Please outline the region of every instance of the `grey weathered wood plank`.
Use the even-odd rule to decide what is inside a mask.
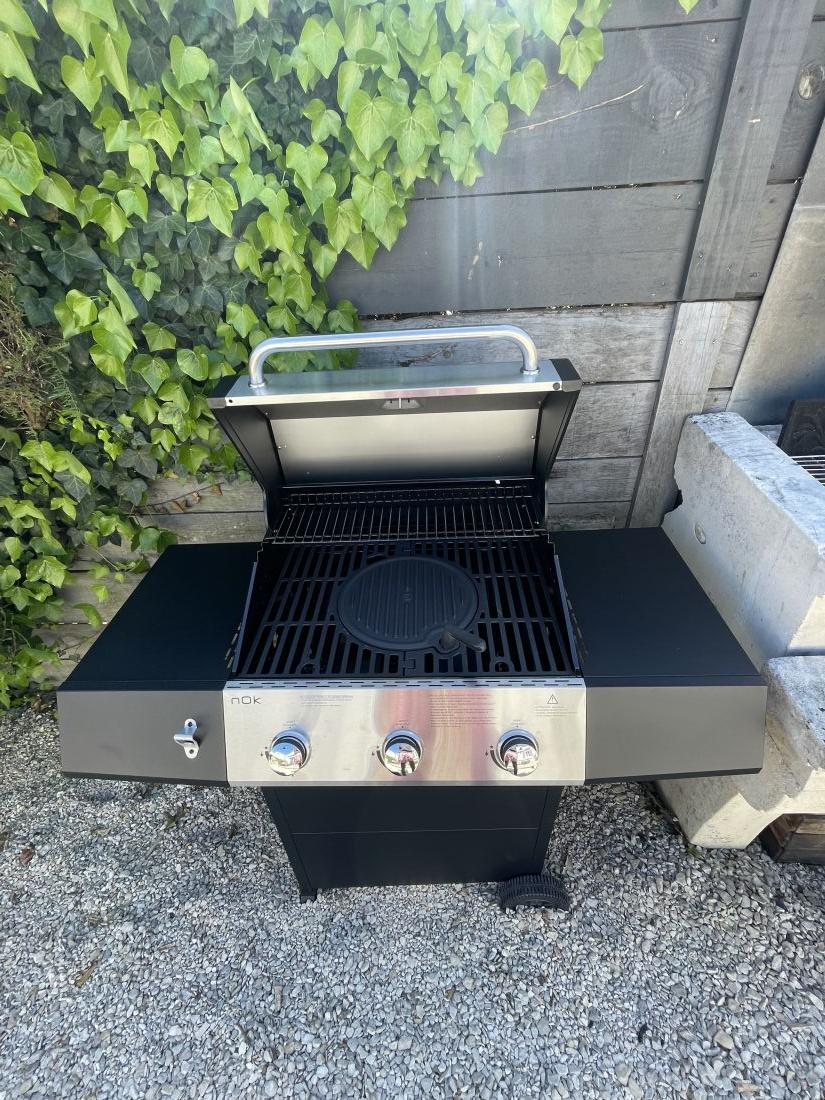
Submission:
[[[730,310],[728,302],[681,303],[677,308],[669,353],[665,364],[649,439],[633,499],[630,518],[631,526],[657,526],[675,495],[673,465],[680,432],[685,419],[689,415],[702,410],[714,369]]]
[[[550,507],[547,519],[548,530],[587,530],[620,528],[626,525],[630,502],[625,501],[569,504],[555,504]]]
[[[584,459],[623,456],[638,456],[643,453],[657,390],[656,382],[620,383],[583,386],[558,454],[559,459],[579,458]]]
[[[720,125],[687,272],[683,297],[688,301],[734,297],[746,262],[748,246],[766,186],[781,126],[797,75],[815,9],[815,0],[796,0],[792,3],[778,3],[774,0],[750,0],[727,97],[723,104]]]
[[[755,423],[767,423],[784,420],[789,402],[795,398],[825,396],[825,235],[825,130],[823,126],[795,205],[732,392],[729,408]]]
[[[364,329],[408,329],[508,323],[523,327],[535,341],[541,358],[569,358],[585,382],[652,381],[658,379],[668,342],[674,306],[664,305],[542,310],[485,311],[450,315],[426,314],[396,319],[365,319]],[[510,361],[512,350],[501,342],[492,342],[487,346],[450,342],[447,337],[443,344],[412,345],[401,348],[378,348],[360,353],[359,365],[374,366],[402,363],[443,362]]]
[[[770,172],[771,181],[798,179],[803,176],[825,114],[825,21],[815,21],[811,26],[802,56],[802,61],[780,129],[780,133]]]
[[[753,325],[759,306],[758,300],[729,301],[728,317],[721,337],[717,355],[716,363],[710,385],[715,388],[730,388],[740,365]]]
[[[263,511],[263,494],[256,481],[232,479],[219,482],[220,492],[216,492],[209,482],[193,478],[160,478],[150,484],[146,503],[141,510],[145,519],[155,515],[175,515],[206,512],[213,513],[240,511]]]
[[[178,543],[185,544],[204,542],[236,542],[260,540],[265,535],[266,525],[262,509],[257,511],[237,511],[233,512],[172,514],[158,517],[158,524],[175,533]]]
[[[365,315],[412,314],[447,311],[667,302],[677,300],[700,197],[700,184],[628,188],[422,200],[410,203],[407,226],[392,251],[379,250],[368,272],[345,256],[327,284],[331,298],[350,298]],[[793,184],[776,184],[766,188],[739,293],[758,295],[764,289],[784,220],[793,200]]]
[[[419,184],[419,195],[483,194],[704,179],[716,128],[718,109],[738,35],[737,21],[711,25],[701,23],[612,33],[605,47],[605,57],[582,90],[557,75],[558,47],[547,41],[534,51],[544,63],[549,75],[548,85],[528,119],[520,110],[512,109],[509,127],[496,154],[482,153],[479,158],[483,174],[470,188],[455,183],[448,173],[439,185]]]
[[[601,25],[604,32],[615,29],[704,22],[739,18],[746,6],[746,0],[703,0],[690,13],[686,13],[677,3],[670,4],[661,0],[616,0],[612,8],[605,17]],[[825,0],[819,1],[825,5]]]
[[[702,411],[705,412],[721,412],[727,409],[731,391],[727,388],[712,388],[707,391]]]
[[[549,507],[561,504],[625,501],[631,498],[641,460],[637,457],[620,458],[569,460],[556,460],[546,485],[546,500]]]

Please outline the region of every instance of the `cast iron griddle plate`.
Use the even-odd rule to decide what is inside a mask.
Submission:
[[[346,580],[338,592],[337,613],[341,625],[354,637],[368,646],[405,650],[428,648],[437,643],[448,627],[465,628],[473,622],[478,610],[479,598],[476,584],[466,571],[445,560],[417,555],[400,555],[367,565]]]

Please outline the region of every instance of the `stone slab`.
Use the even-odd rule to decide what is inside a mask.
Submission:
[[[694,415],[685,423],[675,461],[676,481],[682,494],[682,504],[666,516],[662,526],[753,661],[761,668],[769,658],[791,654],[825,653],[825,488],[740,416],[728,412]]]

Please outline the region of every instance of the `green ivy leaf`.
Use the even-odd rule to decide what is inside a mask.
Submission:
[[[560,48],[561,58],[559,68],[560,74],[567,75],[578,88],[582,87],[591,74],[596,62],[603,58],[603,36],[601,31],[595,28],[585,27],[577,36],[569,35],[562,40]]]
[[[473,125],[478,122],[486,109],[493,102],[494,96],[491,78],[483,71],[473,73],[463,73],[459,79],[456,94],[456,98],[467,120]]]
[[[92,207],[91,214],[92,220],[103,229],[109,240],[115,242],[122,236],[129,224],[126,215],[113,198],[104,195],[95,201]]]
[[[174,334],[167,329],[160,326],[153,322],[147,322],[142,328],[142,333],[150,350],[155,351],[174,349],[176,346],[176,338]]]
[[[205,353],[190,349],[179,349],[176,358],[177,365],[182,372],[196,381],[203,381],[207,379],[209,374],[209,366],[207,357]]]
[[[546,85],[547,79],[546,72],[540,59],[532,58],[522,69],[514,71],[508,82],[507,92],[510,102],[528,115],[532,113]]]
[[[100,347],[123,362],[134,347],[134,340],[128,328],[116,307],[111,303],[103,309],[99,311],[97,323],[92,327],[92,334],[95,340]]]
[[[384,171],[379,171],[372,179],[359,175],[353,180],[352,191],[353,203],[369,229],[374,232],[381,227],[390,208],[395,204],[396,200],[391,177]]]
[[[249,305],[230,302],[227,306],[226,317],[229,323],[242,338],[246,338],[249,334],[258,324],[258,318]]]
[[[0,176],[0,207],[4,213],[12,210],[24,216],[27,216],[27,211],[20,194],[6,179]]]
[[[534,14],[539,26],[552,41],[559,44],[567,32],[570,21],[576,11],[577,0],[536,0]]]
[[[244,206],[260,195],[264,185],[264,177],[252,171],[248,164],[239,164],[228,173],[237,185],[241,205]]]
[[[157,393],[161,386],[170,377],[170,367],[163,359],[144,355],[136,357],[133,363],[133,368],[145,381],[153,393]]]
[[[508,123],[508,112],[506,106],[498,100],[487,108],[479,121],[473,128],[473,132],[481,144],[493,154],[497,152]]]
[[[133,284],[141,293],[146,300],[150,302],[154,295],[162,288],[162,281],[159,275],[153,272],[136,268],[132,274],[132,280]]]
[[[18,0],[0,0],[0,22],[12,33],[25,37],[38,38],[38,34],[31,20]]]
[[[338,67],[337,86],[337,103],[342,111],[347,112],[351,102],[353,94],[361,87],[364,71],[363,66],[351,60],[347,60]]]
[[[209,59],[201,48],[193,46],[185,46],[179,36],[174,35],[170,41],[170,55],[172,70],[179,88],[204,80],[209,76]]]
[[[396,130],[397,149],[402,162],[408,165],[418,160],[428,146],[436,146],[439,142],[439,131],[434,109],[426,103],[418,103],[412,111],[401,109],[402,119]]]
[[[92,605],[88,603],[77,603],[72,605],[72,607],[82,612],[88,624],[95,629],[100,629],[103,625],[103,620],[98,610]]]
[[[16,536],[7,536],[3,542],[4,548],[11,562],[15,562],[21,557],[24,550],[24,545],[21,539]]]
[[[42,178],[37,185],[35,192],[40,199],[48,204],[73,215],[76,211],[75,196],[75,191],[71,184],[61,175],[55,172],[51,172]]]
[[[383,224],[375,230],[375,235],[383,246],[388,250],[394,246],[400,231],[406,224],[407,220],[406,215],[400,207],[394,205],[388,212]]]
[[[164,174],[158,174],[156,182],[156,186],[158,190],[173,210],[178,211],[180,210],[186,198],[186,187],[183,180],[177,177],[170,177]]]
[[[185,444],[179,448],[178,454],[178,458],[181,464],[192,474],[196,474],[200,468],[209,456],[209,448],[198,444]]]
[[[331,273],[334,268],[338,258],[338,253],[332,245],[318,241],[315,237],[310,237],[310,251],[313,267],[320,280],[325,281]]]
[[[10,141],[0,135],[0,175],[19,192],[25,195],[31,194],[44,175],[35,144],[29,136],[22,132],[15,132]]]
[[[462,24],[464,15],[464,0],[447,0],[445,12],[446,18],[449,26],[454,35],[457,35]]]
[[[91,113],[102,92],[102,82],[97,73],[96,61],[92,58],[87,58],[84,63],[68,55],[62,58],[60,66],[61,76],[64,84]]]
[[[349,128],[360,150],[367,159],[371,160],[391,134],[393,121],[396,111],[396,106],[393,101],[383,96],[372,98],[363,91],[357,90],[352,94],[346,120]]]
[[[9,79],[16,79],[40,94],[41,89],[32,71],[30,64],[13,31],[0,30],[0,75]]]
[[[322,100],[316,98],[310,101],[304,109],[303,115],[311,120],[311,135],[314,142],[322,142],[330,136],[339,137],[342,121],[340,115],[335,111],[327,108]]]
[[[155,141],[163,150],[171,162],[179,145],[183,140],[183,136],[171,111],[166,108],[159,112],[152,111],[142,111],[137,116],[141,135],[144,139]]]
[[[130,101],[127,66],[128,53],[131,43],[131,39],[125,24],[121,24],[117,31],[107,31],[97,24],[91,27],[91,44],[98,72],[105,76],[116,90],[121,94],[129,105]]]
[[[237,198],[231,184],[227,180],[214,176],[210,182],[198,179],[189,180],[187,191],[188,197],[186,216],[188,222],[197,222],[207,218],[223,234],[228,237],[232,237],[232,213],[238,209]]]
[[[576,18],[582,26],[593,27],[598,27],[604,17],[611,8],[613,0],[581,0],[576,12]],[[698,3],[698,0],[692,0],[693,4]]]
[[[290,142],[286,150],[286,166],[303,180],[309,188],[312,188],[328,161],[327,153],[320,145],[314,144],[306,147],[297,142]]]
[[[331,18],[324,23],[318,16],[313,15],[304,23],[298,44],[302,52],[325,78],[329,77],[338,59],[340,51],[344,44],[344,38],[335,20]]]
[[[130,165],[140,173],[147,187],[151,187],[153,177],[159,168],[154,150],[151,146],[134,143],[129,145],[128,152],[128,158]]]

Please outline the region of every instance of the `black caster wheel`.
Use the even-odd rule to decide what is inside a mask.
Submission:
[[[520,876],[500,884],[499,901],[503,910],[521,907],[548,908],[567,911],[570,907],[570,901],[561,876],[550,873]]]

